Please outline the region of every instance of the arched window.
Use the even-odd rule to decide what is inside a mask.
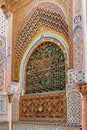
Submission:
[[[38,46],[32,54],[29,59],[27,64],[26,71],[26,83],[25,81],[26,87],[26,94],[42,93],[47,92],[61,91],[65,90],[66,75],[65,74],[66,70],[65,63],[65,59],[64,54],[61,48],[55,44],[51,42],[44,42]]]
[[[67,111],[66,106],[66,91],[65,93],[66,85],[66,74],[65,57],[61,47],[51,42],[50,42],[47,41],[42,43],[37,47],[35,49],[29,57],[29,58],[26,64],[25,81],[25,88],[26,88],[24,96],[21,96],[20,100],[19,119],[22,121],[28,120],[44,121],[49,121],[54,122],[52,121],[62,122],[66,122],[67,118],[66,116]],[[31,95],[32,93],[32,97]]]

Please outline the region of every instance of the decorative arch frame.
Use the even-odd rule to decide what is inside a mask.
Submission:
[[[33,38],[38,32],[39,31],[39,34],[44,35],[46,30],[44,30],[44,33],[42,30],[38,30],[43,26],[46,27],[47,27],[47,32],[49,28],[49,33],[50,35],[52,31],[52,36],[48,36],[51,38],[51,37],[57,39],[61,44],[61,41],[65,49],[66,48],[65,45],[70,46],[69,43],[64,45],[64,42],[62,41],[68,42],[69,40],[68,27],[66,19],[67,21],[67,19],[65,15],[63,10],[56,2],[48,2],[44,1],[37,4],[36,6],[32,5],[29,12],[26,14],[25,19],[21,25],[19,26],[21,27],[18,32],[18,35],[17,42],[14,47],[13,61],[15,61],[15,62],[12,66],[13,73],[12,74],[12,81],[19,82],[21,78],[20,79],[20,74],[22,59],[24,59],[24,57],[28,46],[28,50],[30,45],[31,47],[34,44],[32,41]],[[46,2],[49,6],[49,3],[53,4],[54,3],[54,9],[51,9],[51,7],[47,8],[38,5],[46,5]],[[55,38],[55,34],[60,36],[57,38]],[[36,23],[34,19],[38,20],[37,21]],[[50,22],[50,18],[54,20],[52,20]],[[32,45],[31,46],[31,41],[32,43]],[[45,19],[46,17],[47,21]],[[61,38],[58,38],[60,37],[61,35]],[[63,41],[60,40],[63,39]],[[33,41],[36,42],[38,41]],[[23,89],[23,84],[22,87]],[[57,8],[58,6],[58,10]],[[40,21],[40,25],[39,23]],[[35,10],[32,10],[33,9]],[[59,11],[60,10],[62,11]],[[37,17],[39,18],[36,18]],[[29,33],[26,33],[27,32]],[[66,49],[65,50],[66,52]],[[69,61],[69,58],[68,59]]]
[[[36,9],[38,7],[44,7],[44,9],[48,9],[48,6],[49,8],[49,9],[58,13],[60,13],[60,14],[62,17],[66,22],[67,24],[68,20],[67,22],[67,17],[65,13],[64,9],[61,8],[58,4],[58,3],[51,1],[48,2],[46,1],[43,2],[42,0],[41,2],[36,5],[38,6],[34,5],[28,13],[20,27],[19,33],[20,33],[26,24],[26,23],[29,19]],[[49,6],[49,5],[50,5],[51,6]]]
[[[20,62],[21,58],[22,59],[24,52],[25,49],[29,42],[32,38],[34,35],[35,34],[36,34],[38,30],[41,26],[45,26],[51,29],[55,30],[61,34],[65,36],[64,37],[68,40],[68,26],[66,22],[62,17],[61,14],[55,12],[51,10],[51,11],[44,8],[43,8],[39,7],[41,8],[36,8],[36,10],[34,10],[33,15],[32,13],[30,19],[28,16],[28,21],[27,19],[25,24],[24,22],[24,27],[20,31],[18,36],[18,40],[16,45],[15,46],[15,55],[18,61]],[[47,14],[51,14],[52,12],[52,17],[53,19],[53,16],[55,17],[54,20],[51,20],[51,24],[50,22],[50,19]],[[40,24],[34,24],[35,20],[36,19],[37,21],[37,23],[39,22],[41,23]],[[39,14],[40,13],[45,14],[46,12],[46,16],[44,17],[44,16],[40,14],[40,17]],[[25,33],[25,29],[28,33],[27,36]],[[47,15],[47,22],[45,18]],[[21,51],[20,52],[18,48],[20,48]],[[38,22],[38,18],[40,19],[40,21],[39,20]],[[45,20],[46,22],[43,21]],[[36,17],[37,17],[38,17],[37,19]],[[55,14],[55,16],[54,15]]]
[[[60,43],[61,48],[62,47],[65,54],[67,67],[69,66],[69,48],[67,43],[65,42],[67,41],[63,41],[65,40],[61,37],[57,35],[55,35],[51,33],[44,33],[43,35],[39,35],[37,38],[37,39],[34,40],[31,45],[29,45],[22,59],[20,70],[20,93],[21,91],[23,95],[24,93],[24,87],[25,83],[24,85],[25,73],[25,69],[27,61],[29,56],[32,52],[35,47],[38,46],[39,43],[43,42],[43,38],[45,42],[48,38],[49,39],[52,41],[55,41],[58,46]]]

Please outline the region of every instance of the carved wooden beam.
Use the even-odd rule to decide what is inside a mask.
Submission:
[[[87,97],[87,83],[83,83],[78,85],[80,86],[78,88],[80,92],[82,95]]]

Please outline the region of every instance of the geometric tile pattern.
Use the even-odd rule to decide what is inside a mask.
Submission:
[[[56,128],[49,128],[43,127],[42,130],[56,130]]]
[[[4,113],[5,115],[6,111],[6,99],[2,98],[0,98],[0,114],[3,114]]]
[[[9,129],[4,126],[0,126],[0,130],[7,130]]]
[[[72,91],[69,95],[68,93],[67,102],[67,116],[68,122],[73,123],[81,123],[81,97],[80,93],[76,91]]]
[[[70,127],[66,128],[61,127],[59,128],[42,128],[42,130],[81,130],[78,128],[68,128]]]
[[[79,128],[81,127],[68,127],[70,126],[66,127],[59,126],[55,127],[57,126],[53,127],[51,126],[47,127],[47,126],[42,127],[38,126],[39,127],[31,126],[30,126],[26,124],[22,125],[18,124],[18,126],[14,126],[13,129],[14,130],[83,130]]]
[[[84,64],[85,62],[84,59],[85,61],[84,56],[84,31],[83,26],[84,18],[82,16],[83,11],[82,7],[84,8],[82,5],[83,1],[82,3],[82,0],[74,0],[73,3],[73,67],[75,71],[75,81],[76,83],[80,83],[85,81],[85,64]]]
[[[18,126],[14,127],[14,129],[12,130],[39,130],[37,129],[39,128],[35,127],[31,126],[33,127],[29,126],[25,125],[27,126]]]
[[[12,104],[12,120],[14,121],[18,121],[19,119],[19,102],[18,97],[15,96],[13,99]]]
[[[5,95],[1,96],[0,94],[0,121],[8,121],[8,103],[7,96]]]

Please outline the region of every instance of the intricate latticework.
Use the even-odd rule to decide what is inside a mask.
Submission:
[[[39,27],[43,25],[44,25],[53,29],[59,32],[64,34],[67,39],[68,39],[68,27],[66,23],[63,18],[62,18],[60,14],[54,12],[46,9],[41,8],[37,8],[35,12],[32,15],[28,21],[26,25],[19,35],[18,41],[15,48],[15,53],[18,61],[20,61],[23,55],[25,49],[27,45],[29,40],[31,40],[31,39],[36,32]]]
[[[66,97],[64,93],[60,93],[60,94],[47,95],[39,96],[27,97],[29,96],[22,96],[20,100],[20,120],[23,121],[27,121],[29,120],[36,121],[34,120],[39,121],[47,121],[54,122],[52,121],[66,122]]]
[[[68,96],[67,103],[67,107],[68,113],[67,111],[68,115],[68,122],[73,123],[81,123],[81,98],[80,93],[76,91],[72,91]]]
[[[65,21],[60,14],[61,13],[55,13],[57,12],[48,9],[40,8],[42,7],[37,7],[35,11],[34,10],[34,14],[33,12],[30,18],[29,16],[29,20],[27,20],[26,24],[22,30],[19,34],[17,44],[15,46],[15,50],[13,55],[14,55],[15,60],[15,64],[13,66],[14,70],[13,74],[14,72],[13,77],[13,81],[18,82],[19,78],[19,73],[21,61],[24,54],[26,50],[26,49],[34,36],[37,32],[40,27],[42,26],[49,27],[47,28],[52,29],[60,33],[60,35],[61,35],[66,38],[67,42],[69,38],[68,35],[68,26]]]
[[[38,93],[47,92],[52,91],[65,90],[65,80],[66,82],[65,75],[65,60],[64,55],[62,51],[56,44],[49,42],[45,42],[43,43],[39,46],[36,49],[31,56],[28,62],[26,69],[26,92],[27,94]]]

